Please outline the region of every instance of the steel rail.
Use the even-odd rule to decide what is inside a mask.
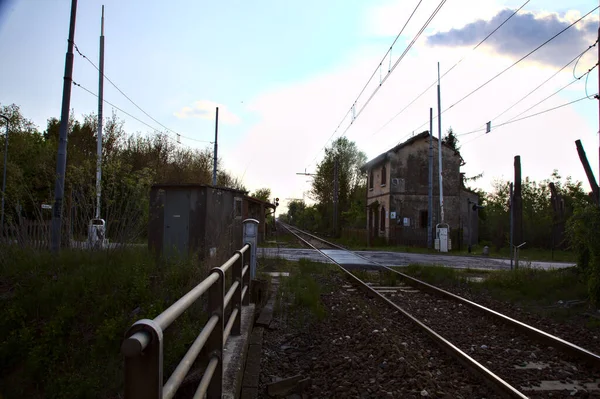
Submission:
[[[600,356],[579,346],[512,318],[494,310],[425,282],[403,273],[357,253],[330,242],[312,234],[291,226],[294,229],[326,244],[332,247],[349,252],[398,275],[411,285],[421,288],[437,295],[441,295],[460,302],[468,306],[482,311],[488,315],[512,326],[532,338],[550,345],[564,352],[577,357],[594,367],[600,368]]]
[[[442,348],[446,352],[456,359],[467,368],[481,377],[494,389],[504,396],[512,398],[528,398],[525,395],[488,369],[450,342],[420,321],[398,305],[387,298],[378,292],[361,280],[331,257],[294,232],[284,224],[282,224],[287,230],[307,245],[329,259],[336,265],[362,290],[382,301],[388,306],[395,310],[400,312],[420,328]],[[323,242],[327,242],[311,234],[307,233],[306,234]],[[302,230],[293,228],[303,234]]]

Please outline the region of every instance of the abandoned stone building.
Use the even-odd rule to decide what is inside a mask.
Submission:
[[[362,171],[367,173],[367,227],[370,240],[380,237],[392,244],[422,246],[427,246],[428,200],[429,145],[429,132],[425,131],[381,154],[362,166]],[[476,244],[478,240],[478,216],[471,206],[479,201],[476,193],[465,188],[460,169],[464,162],[460,153],[443,142],[442,147],[444,222],[449,225],[453,248],[467,245],[470,233],[471,244]],[[440,221],[438,150],[438,140],[433,137],[433,211],[432,234],[435,239],[435,227]]]

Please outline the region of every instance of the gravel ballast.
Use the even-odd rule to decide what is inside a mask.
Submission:
[[[518,330],[491,317],[485,315],[482,311],[474,309],[450,299],[411,289],[408,293],[400,290],[395,293],[386,293],[386,296],[454,344],[516,388],[523,388],[523,392],[532,397],[554,397],[587,397],[591,395],[600,397],[600,390],[584,390],[566,389],[559,391],[535,393],[524,389],[539,387],[542,381],[558,381],[566,384],[575,381],[582,383],[592,383],[597,386],[598,371],[591,368],[578,359],[560,352],[556,349],[524,336]]]
[[[298,376],[311,379],[301,395],[288,397],[333,398],[413,398],[432,397],[455,398],[495,398],[499,396],[479,378],[472,374],[453,358],[444,352],[424,333],[398,312],[390,311],[387,306],[352,288],[339,272],[328,276],[330,291],[320,296],[326,311],[325,317],[320,321],[307,316],[304,310],[295,308],[277,312],[270,328],[265,330],[260,375],[259,397],[267,397],[267,385],[277,380]]]

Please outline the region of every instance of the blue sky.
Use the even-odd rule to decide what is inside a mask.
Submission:
[[[75,43],[84,54],[97,64],[101,5],[105,4],[105,74],[157,120],[177,131],[198,138],[210,138],[212,127],[208,121],[180,121],[173,115],[173,111],[200,99],[209,99],[214,102],[227,105],[231,111],[251,120],[252,115],[244,111],[243,100],[247,102],[259,92],[311,76],[338,63],[355,47],[378,41],[362,37],[358,28],[364,8],[361,1],[304,1],[293,4],[274,0],[258,2],[236,1],[223,3],[200,1],[178,1],[168,4],[157,1],[117,1],[79,1]],[[10,2],[2,9],[0,50],[6,61],[0,65],[0,73],[3,78],[2,103],[16,102],[42,129],[47,118],[59,114],[70,5],[70,0],[23,0]],[[76,54],[74,80],[91,90],[97,92],[97,79],[95,69]],[[95,111],[95,99],[74,87],[72,107],[77,115]],[[129,111],[136,110],[107,83],[104,98]],[[127,120],[127,126],[146,132],[146,127]],[[335,29],[331,29],[331,21],[335,21]]]
[[[226,168],[244,179],[249,190],[269,185],[279,197],[301,197],[310,185],[294,172],[314,168],[313,158],[319,159],[321,149],[406,20],[418,0],[248,1],[211,2],[205,1],[79,0],[75,43],[93,62],[97,62],[101,4],[105,5],[106,75],[155,119],[186,136],[211,141],[214,133],[213,108],[219,103],[221,114],[219,151]],[[382,130],[378,129],[435,79],[438,60],[443,72],[468,52],[466,60],[442,81],[443,109],[536,46],[538,39],[552,30],[551,19],[560,26],[597,6],[596,1],[531,0],[515,20],[508,23],[484,46],[471,53],[470,46],[458,46],[448,31],[455,28],[462,37],[472,31],[464,28],[481,19],[491,27],[501,9],[519,7],[523,1],[450,0],[347,133],[371,158],[391,147],[427,119],[429,107],[437,104],[433,89]],[[49,117],[59,117],[70,5],[68,0],[0,0],[0,104],[14,103],[43,130]],[[548,177],[554,168],[586,181],[572,141],[580,137],[591,155],[598,145],[598,103],[591,100],[502,128],[485,137],[466,136],[462,140],[467,176],[485,172],[481,185],[488,189],[495,178],[511,178],[513,155],[522,155],[523,173],[539,180]],[[459,133],[477,128],[551,75],[564,60],[579,52],[594,39],[579,31],[535,59],[521,64],[448,112],[442,118],[444,132],[450,125]],[[392,52],[397,57],[439,1],[425,0]],[[569,68],[505,116],[514,116],[573,79]],[[97,71],[76,53],[73,80],[97,93]],[[74,86],[71,107],[77,116],[96,112],[97,99]],[[529,112],[539,111],[585,95],[583,80]],[[107,83],[104,98],[158,128]],[[149,128],[118,112],[128,132],[152,133]],[[578,68],[583,72],[595,62],[596,49],[585,57]],[[588,91],[595,93],[599,83],[595,71],[588,81]],[[183,144],[194,147],[207,145],[182,139]],[[519,27],[519,21],[534,21],[535,25]],[[598,159],[590,155],[594,170],[598,170]],[[207,111],[208,118],[189,117]],[[435,34],[438,47],[426,38]],[[521,33],[523,28],[532,32],[529,38]],[[111,107],[105,106],[104,113],[110,115]],[[517,45],[506,47],[513,39]],[[592,23],[599,21],[595,12]]]

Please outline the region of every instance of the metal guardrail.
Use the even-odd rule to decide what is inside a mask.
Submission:
[[[148,319],[139,320],[130,327],[122,344],[121,351],[125,358],[125,388],[124,393],[126,399],[169,399],[173,398],[200,352],[206,346],[207,350],[208,364],[193,398],[202,398],[206,395],[212,398],[221,398],[223,373],[223,348],[230,335],[240,335],[242,306],[249,305],[250,269],[252,252],[251,245],[247,243],[222,265],[212,269],[209,276],[167,309],[152,320]],[[178,317],[201,297],[204,293],[208,293],[208,309],[209,319],[172,374],[163,387],[163,333]],[[232,284],[225,293],[225,274],[231,267],[233,275]],[[226,324],[224,321],[224,311],[230,303],[233,309]]]

